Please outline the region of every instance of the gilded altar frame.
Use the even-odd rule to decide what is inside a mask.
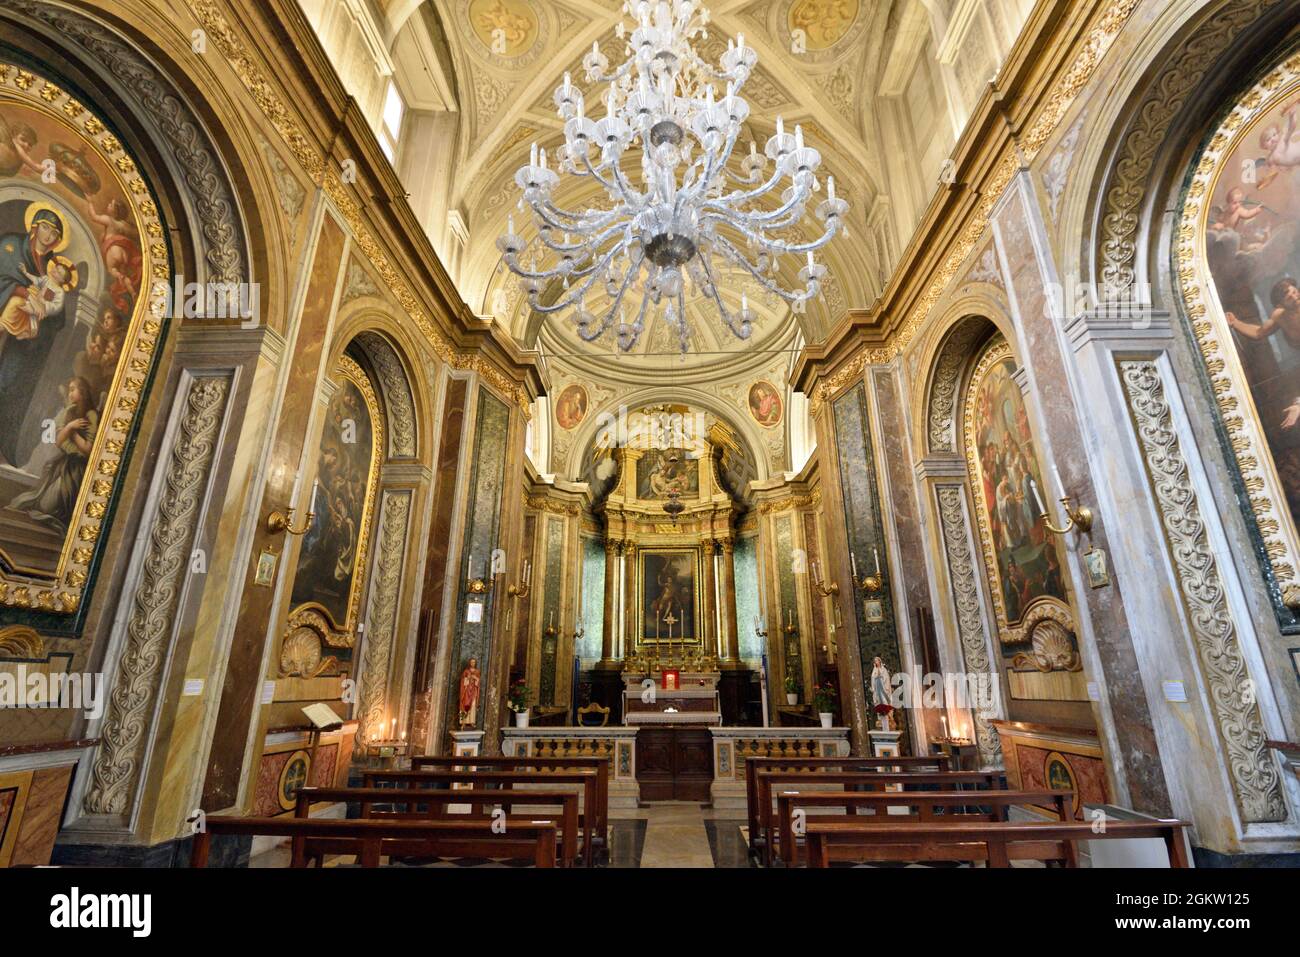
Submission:
[[[1260,562],[1266,578],[1276,583],[1274,599],[1296,614],[1300,612],[1300,534],[1286,504],[1287,499],[1207,260],[1206,240],[1216,186],[1238,146],[1248,137],[1258,137],[1261,121],[1279,102],[1300,96],[1300,52],[1295,52],[1261,76],[1227,111],[1191,166],[1174,239],[1173,261],[1183,308],[1198,350],[1242,489],[1243,509],[1261,544]]]
[[[702,551],[699,545],[686,546],[638,546],[636,553],[636,581],[637,619],[636,647],[657,647],[669,644],[668,637],[646,638],[645,607],[645,592],[646,580],[645,563],[648,555],[690,555],[693,580],[692,597],[695,635],[675,635],[672,639],[673,644],[684,642],[690,645],[701,646],[703,641],[702,629],[704,609],[702,590],[703,579]]]
[[[6,559],[12,571],[0,570],[0,606],[73,616],[81,609],[97,567],[136,433],[168,319],[172,262],[166,232],[153,191],[129,153],[101,118],[57,85],[13,63],[0,62],[0,103],[12,103],[41,114],[61,126],[76,143],[91,150],[116,179],[130,209],[131,220],[137,232],[141,257],[141,290],[128,321],[120,357],[108,390],[102,415],[54,573],[24,568]]]
[[[339,624],[322,604],[310,600],[294,607],[290,613],[281,643],[305,630],[315,632],[324,647],[350,650],[355,646],[362,599],[368,583],[368,559],[380,482],[379,475],[384,457],[385,441],[384,424],[376,391],[369,377],[356,361],[345,355],[339,358],[335,378],[354,385],[363,397],[371,426],[372,446],[367,478],[367,490],[358,532],[356,556],[344,621]]]
[[[1076,631],[1072,608],[1068,604],[1052,596],[1040,596],[1028,607],[1018,623],[1013,626],[1009,623],[1002,591],[1002,583],[987,506],[979,484],[981,470],[975,436],[975,398],[989,371],[1001,361],[1017,359],[1008,341],[999,334],[983,349],[966,386],[962,414],[962,439],[965,451],[967,476],[990,599],[994,607],[997,631],[1002,645],[1016,645],[1031,641],[1034,630],[1044,620],[1055,621],[1072,633]],[[1066,593],[1070,595],[1070,587],[1063,573],[1062,580]],[[1034,455],[1039,455],[1035,444]]]

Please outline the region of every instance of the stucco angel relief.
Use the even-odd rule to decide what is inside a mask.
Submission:
[[[65,93],[38,80],[25,88],[0,87],[0,404],[0,554],[3,567],[0,601],[57,611],[75,611],[99,539],[124,452],[165,317],[161,300],[151,316],[144,276],[168,273],[165,246],[145,244],[143,235],[164,235],[147,186],[120,144],[88,110],[62,111]],[[137,371],[128,377],[123,371],[129,362]]]

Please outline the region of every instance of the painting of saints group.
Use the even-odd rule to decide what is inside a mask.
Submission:
[[[999,593],[1007,627],[1015,628],[1035,603],[1047,597],[1068,602],[1057,548],[1041,522],[1035,486],[1041,491],[1043,485],[1021,389],[1013,376],[1017,368],[1013,359],[1007,357],[991,366],[974,390],[973,438],[978,462],[978,483],[988,530],[996,560]]]
[[[6,413],[0,419],[0,541],[6,567],[45,575],[56,572],[105,409],[140,296],[143,258],[134,212],[113,169],[70,126],[23,103],[0,100],[0,400]]]
[[[1235,347],[1293,519],[1300,516],[1300,244],[1300,129],[1300,90],[1292,89],[1241,135],[1225,162],[1212,192],[1205,236],[1207,262],[1224,316],[1233,333]]]

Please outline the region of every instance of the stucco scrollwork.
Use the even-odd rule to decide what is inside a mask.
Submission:
[[[1250,691],[1251,680],[1211,546],[1165,394],[1164,384],[1154,360],[1119,361],[1121,376],[1174,563],[1190,627],[1192,640],[1206,683],[1242,820],[1253,823],[1283,821],[1287,812],[1279,773],[1265,742],[1266,735],[1259,707]]]
[[[969,530],[962,504],[963,489],[957,485],[944,485],[936,490],[952,595],[957,614],[958,629],[965,666],[969,673],[982,675],[995,682],[998,678],[994,674],[983,624],[974,560],[969,542]],[[993,716],[975,709],[973,713],[976,740],[982,766],[998,766],[1002,760],[1000,739],[990,721]]]
[[[85,809],[92,813],[119,814],[128,811],[130,795],[141,771],[150,723],[175,624],[175,616],[197,531],[231,384],[227,376],[206,376],[192,379],[166,465],[167,470],[152,525],[140,580],[132,597],[123,648],[101,733],[102,742],[93,764],[92,781],[85,798]]]
[[[416,427],[414,405],[409,379],[403,366],[394,349],[384,337],[374,332],[365,332],[357,335],[357,341],[373,364],[386,403],[389,444],[388,454],[394,458],[414,458],[417,454]]]
[[[1099,244],[1101,273],[1104,286],[1113,295],[1134,285],[1141,207],[1148,188],[1153,165],[1171,125],[1216,58],[1225,51],[1240,32],[1255,21],[1278,0],[1254,0],[1250,2],[1224,4],[1184,44],[1157,77],[1134,112],[1132,124],[1123,137],[1103,206]]]
[[[979,317],[964,320],[948,334],[935,365],[928,405],[929,443],[931,453],[956,452],[954,423],[957,398],[962,373],[969,361],[972,348],[981,336],[987,334],[990,325]]]

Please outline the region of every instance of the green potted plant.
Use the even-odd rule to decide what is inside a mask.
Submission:
[[[798,702],[799,683],[796,675],[787,675],[784,680],[784,685],[786,694],[787,704],[794,707]]]
[[[528,699],[530,692],[526,684],[520,679],[511,684],[507,697],[508,707],[515,715],[516,726],[520,728],[527,728],[529,721],[529,710]]]
[[[834,686],[828,683],[814,685],[813,694],[813,705],[818,714],[823,728],[832,728],[837,693]]]

